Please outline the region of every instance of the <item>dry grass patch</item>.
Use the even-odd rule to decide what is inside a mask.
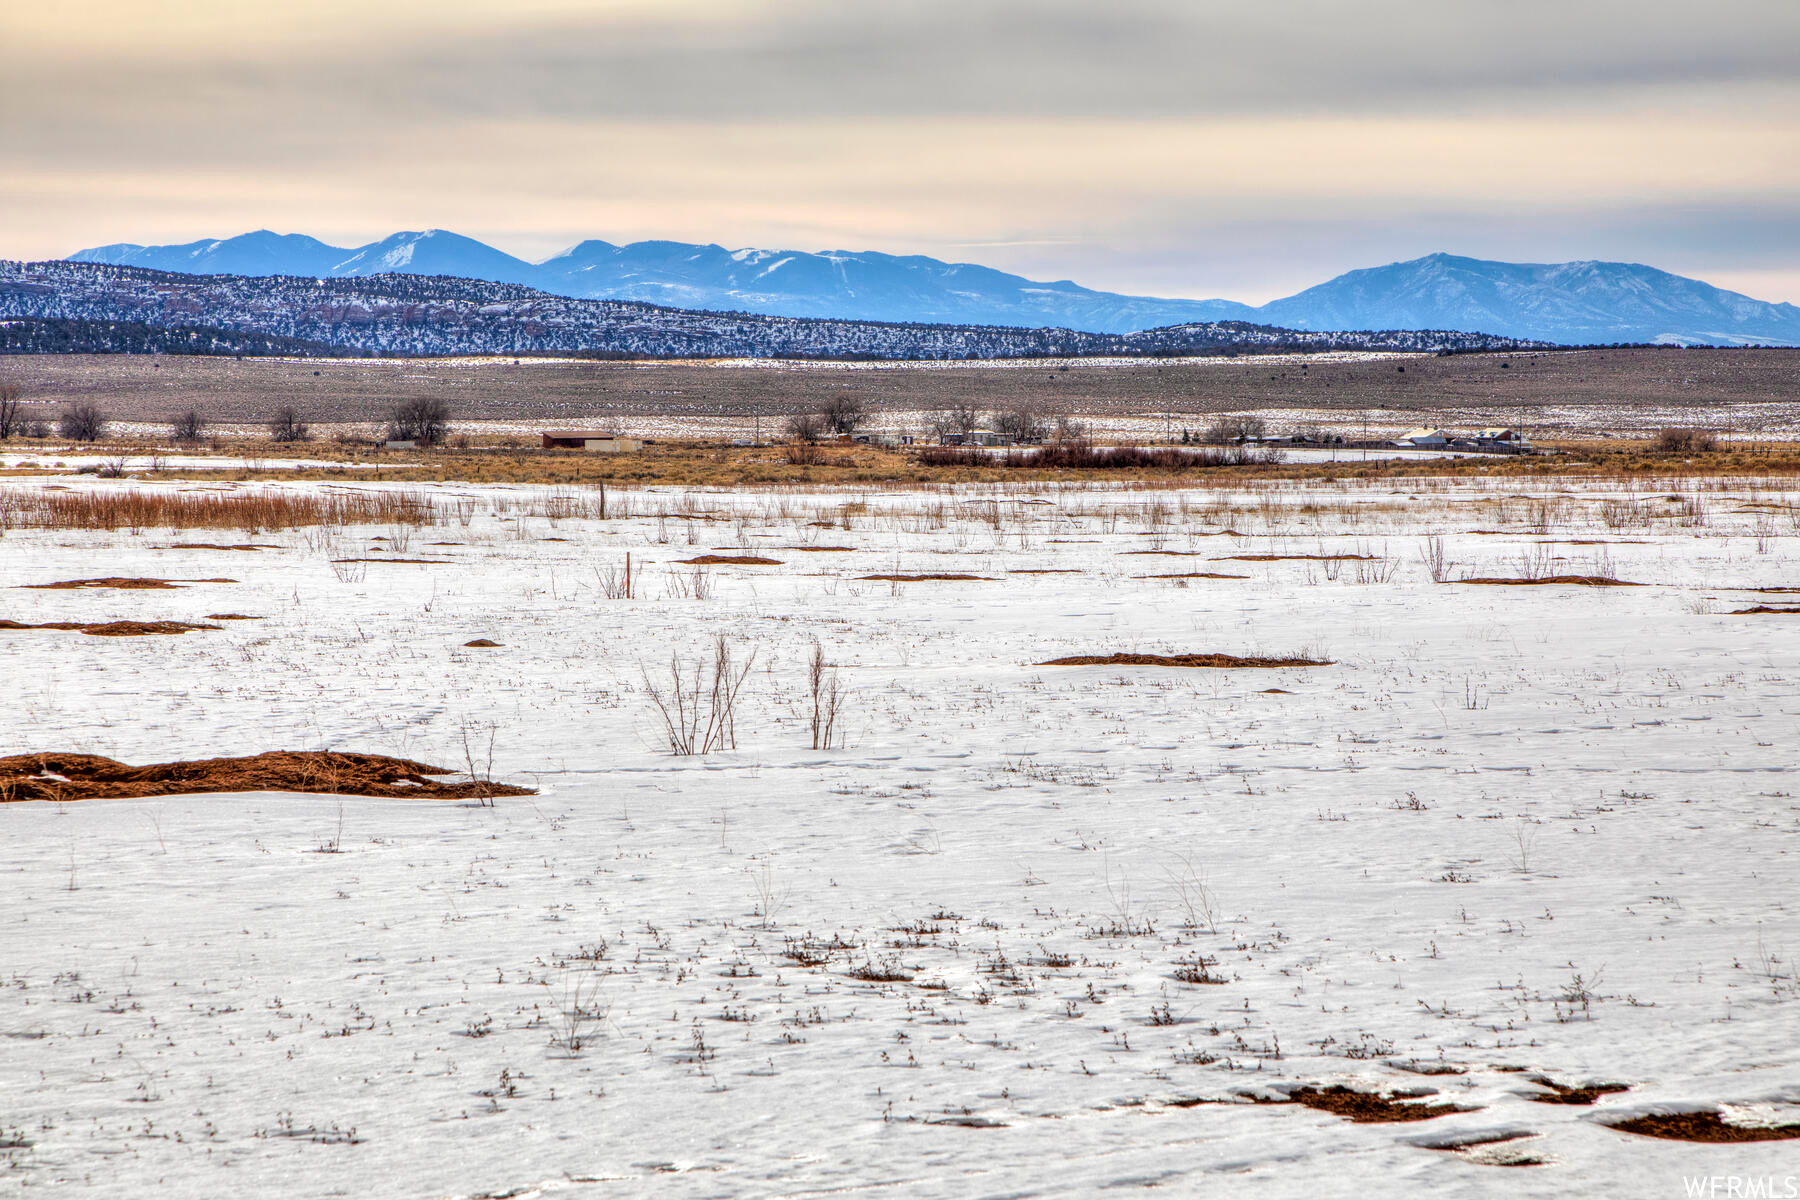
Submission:
[[[1158,655],[1134,653],[1116,653],[1108,655],[1079,655],[1050,660],[1035,665],[1044,666],[1099,666],[1118,665],[1232,669],[1319,666],[1334,665],[1330,660],[1314,660],[1296,657],[1242,657],[1225,654]]]
[[[1552,575],[1535,578],[1473,577],[1447,581],[1462,584],[1500,586],[1566,585],[1593,587],[1635,587],[1644,585],[1607,576],[1591,575]]]
[[[429,499],[417,493],[388,491],[315,493],[262,490],[194,493],[136,489],[114,492],[58,491],[47,488],[9,496],[5,522],[14,526],[62,529],[233,529],[245,531],[359,524],[427,524],[436,515]]]
[[[784,565],[777,560],[753,555],[735,555],[705,554],[694,558],[678,561],[685,565],[703,566],[712,565]]]
[[[0,619],[0,630],[51,630],[76,631],[90,636],[115,637],[158,635],[177,635],[195,631],[221,629],[216,625],[171,621],[153,621],[149,622],[125,620],[98,623],[56,622],[29,624]]]
[[[483,781],[447,784],[429,777],[453,775],[454,771],[409,760],[359,753],[278,751],[247,757],[170,762],[136,767],[98,756],[56,752],[0,757],[0,799],[16,801],[41,800],[56,801],[229,792],[274,791],[395,797],[418,796],[447,799],[536,794],[534,789]]]

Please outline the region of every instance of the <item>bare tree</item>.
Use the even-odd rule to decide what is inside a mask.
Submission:
[[[1266,423],[1261,418],[1248,415],[1221,415],[1209,425],[1203,435],[1204,441],[1221,444],[1262,437],[1266,430]]]
[[[76,442],[96,442],[104,436],[109,419],[105,413],[94,404],[84,402],[70,405],[59,416],[57,430],[59,436]]]
[[[983,414],[968,402],[958,402],[952,406],[938,411],[930,422],[931,433],[940,440],[950,434],[965,434],[981,426]]]
[[[820,415],[825,426],[834,434],[853,434],[867,419],[866,411],[860,399],[850,394],[841,394],[828,401]]]
[[[191,408],[185,412],[170,419],[171,433],[175,440],[186,443],[197,442],[203,438],[205,424],[197,410]]]
[[[995,414],[992,425],[994,432],[1004,435],[1016,442],[1034,442],[1043,440],[1047,430],[1044,422],[1037,411],[1026,405],[1020,405],[1008,411]]]
[[[413,441],[422,446],[433,446],[442,443],[447,435],[450,416],[448,406],[443,400],[431,397],[416,397],[397,404],[391,413],[388,434],[389,440]]]
[[[281,407],[270,420],[268,424],[271,440],[281,443],[294,443],[306,441],[311,436],[308,427],[292,407]]]
[[[11,438],[24,432],[23,402],[18,387],[11,385],[0,385],[0,440]]]
[[[801,413],[790,416],[784,423],[784,433],[790,440],[808,443],[817,442],[823,437],[825,428],[824,423],[818,415],[809,413]]]

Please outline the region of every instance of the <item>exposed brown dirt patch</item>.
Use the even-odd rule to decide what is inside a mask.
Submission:
[[[1324,1089],[1302,1088],[1289,1094],[1291,1100],[1302,1105],[1349,1119],[1355,1123],[1391,1123],[1424,1121],[1455,1113],[1474,1111],[1451,1104],[1429,1104],[1354,1091],[1339,1084]]]
[[[19,585],[23,588],[37,590],[119,589],[126,590],[162,590],[177,589],[187,582],[221,582],[212,580],[204,581],[177,581],[155,578],[105,577],[93,579],[68,580],[36,585]]]
[[[1376,556],[1357,554],[1296,554],[1288,555],[1266,554],[1248,554],[1215,557],[1212,561],[1235,561],[1258,562],[1291,561],[1374,561]]]
[[[994,581],[988,577],[958,573],[933,573],[916,575],[896,574],[875,574],[859,577],[859,579],[869,581],[904,582],[939,581]]]
[[[250,552],[280,548],[272,545],[252,544],[179,543],[171,545],[168,549],[185,550],[204,550]]]
[[[491,782],[441,783],[431,778],[456,772],[409,760],[357,753],[276,751],[249,757],[173,762],[136,767],[98,756],[56,752],[0,757],[0,800],[44,800],[55,801],[229,792],[272,791],[379,796],[425,796],[450,799],[535,794],[533,789]]]
[[[221,626],[174,621],[155,621],[149,622],[125,620],[97,623],[57,622],[30,624],[0,619],[0,630],[31,630],[38,629],[76,631],[90,636],[113,637],[156,635],[174,635],[203,630],[217,630]]]
[[[1532,1077],[1532,1082],[1545,1089],[1544,1093],[1527,1096],[1530,1101],[1545,1104],[1588,1106],[1594,1104],[1601,1095],[1621,1093],[1629,1090],[1629,1085],[1618,1083],[1604,1083],[1578,1087],[1560,1084],[1546,1077]]]
[[[813,553],[822,553],[853,552],[855,548],[848,546],[813,546],[791,545],[780,548],[786,551]]]
[[[1040,568],[1036,569],[1010,569],[1007,574],[1044,575],[1069,574],[1084,573],[1081,569],[1068,568],[1060,569],[1051,569]]]
[[[1476,585],[1505,586],[1567,585],[1593,587],[1632,587],[1644,585],[1611,577],[1592,575],[1555,575],[1534,578],[1474,577],[1450,581],[1455,583]]]
[[[498,648],[501,644],[486,638],[477,638],[463,644],[467,648]]]
[[[1800,1125],[1760,1126],[1743,1126],[1728,1124],[1715,1112],[1685,1113],[1647,1115],[1613,1123],[1608,1127],[1621,1131],[1660,1139],[1702,1143],[1740,1143],[1800,1139]]]
[[[362,557],[333,559],[333,563],[376,563],[438,565],[451,563],[455,560],[439,559],[385,557]]]
[[[735,555],[706,554],[687,560],[677,560],[687,565],[782,565],[778,560],[752,555]]]
[[[1748,588],[1731,589],[1733,590],[1761,594],[1789,594],[1800,593],[1800,587],[1780,586],[1772,586],[1770,587]]]
[[[1800,607],[1784,607],[1759,605],[1741,610],[1736,610],[1730,615],[1777,614],[1800,614]]]
[[[1333,665],[1330,661],[1311,660],[1300,658],[1270,658],[1242,657],[1225,654],[1158,655],[1126,653],[1107,655],[1082,655],[1065,657],[1036,664],[1041,666],[1058,665],[1078,666],[1121,665],[1208,668],[1265,668]]]
[[[206,619],[218,621],[229,621],[256,620],[265,619],[259,616],[235,613],[217,613],[206,615]]]

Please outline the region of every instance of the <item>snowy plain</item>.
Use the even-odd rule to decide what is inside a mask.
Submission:
[[[1800,496],[1754,482],[1412,481],[1207,491],[1066,487],[875,492],[615,491],[605,520],[580,490],[416,484],[439,512],[436,525],[277,532],[6,530],[0,542],[0,616],[19,621],[260,617],[178,637],[98,638],[60,630],[0,633],[10,753],[75,749],[136,763],[329,747],[484,769],[541,794],[470,803],[262,794],[0,805],[0,1192],[81,1196],[1086,1196],[1125,1186],[1187,1194],[1682,1195],[1691,1176],[1794,1176],[1795,1142],[1692,1146],[1608,1129],[1625,1114],[1715,1108],[1750,1124],[1800,1121],[1796,749],[1800,744],[1800,614],[1732,615],[1799,586]],[[732,751],[674,757],[647,691],[723,636],[750,669]],[[1420,1123],[1362,1124],[1279,1100],[1296,1087],[1424,1094],[1467,1110]],[[1301,655],[1330,665],[1252,670],[1040,666],[1051,657],[1115,652]],[[806,663],[816,641],[847,690],[837,742],[810,749]],[[16,591],[26,584],[105,575],[237,580],[161,591]],[[1432,579],[1436,537],[1443,576],[1614,575],[1642,587],[1472,586]],[[1534,1078],[1630,1086],[1587,1107],[1536,1103]],[[706,553],[767,556],[779,565],[684,565]],[[178,550],[174,543],[242,540],[264,551]],[[630,553],[637,597],[608,598]],[[981,578],[890,583],[860,576],[946,574]],[[79,489],[193,486],[78,479]]]

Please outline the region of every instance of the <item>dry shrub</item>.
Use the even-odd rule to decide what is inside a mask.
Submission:
[[[1658,451],[1669,453],[1702,453],[1717,450],[1717,440],[1711,433],[1699,429],[1670,427],[1659,430],[1653,444]]]
[[[1096,446],[1082,441],[1052,444],[1028,450],[993,454],[978,448],[949,446],[926,446],[918,452],[918,462],[923,466],[995,467],[1011,469],[1070,469],[1174,471],[1279,462],[1279,452],[1250,447],[1229,447],[1189,450],[1162,447]]]

